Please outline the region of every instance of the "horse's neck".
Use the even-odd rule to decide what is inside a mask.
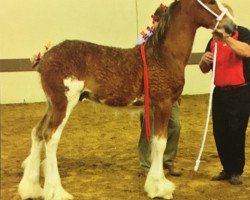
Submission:
[[[165,47],[167,55],[169,52],[175,61],[176,59],[181,65],[184,68],[186,65],[190,56],[196,32],[197,26],[196,28],[194,24],[192,24],[192,20],[188,19],[191,17],[186,15],[181,13],[181,14],[174,16],[170,22],[169,30],[167,32],[166,39],[163,45],[163,49]]]

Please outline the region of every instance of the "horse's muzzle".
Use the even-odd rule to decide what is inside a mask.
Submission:
[[[225,22],[224,28],[225,32],[230,35],[234,35],[235,34],[237,30],[237,26],[234,22],[230,20],[230,22],[229,20],[226,24]]]

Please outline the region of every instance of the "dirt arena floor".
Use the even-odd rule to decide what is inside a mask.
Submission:
[[[139,166],[137,152],[137,144],[140,130],[139,123],[139,112],[132,109],[116,109],[88,102],[80,102],[76,107],[67,124],[61,139],[58,151],[58,163],[63,185],[67,191],[74,195],[76,200],[144,200],[149,199],[144,192],[143,188],[145,177],[141,171]],[[183,96],[181,107],[181,121],[182,127],[176,166],[182,170],[183,174],[181,177],[166,177],[176,184],[176,190],[174,196],[174,200],[250,200],[250,124],[248,127],[246,150],[246,164],[245,171],[243,175],[244,184],[240,186],[232,186],[227,181],[217,182],[210,181],[211,176],[217,174],[221,169],[218,157],[216,151],[210,125],[207,139],[205,147],[198,172],[194,172],[194,167],[200,147],[206,118],[208,99],[208,95],[201,95],[197,96]],[[17,187],[22,175],[21,163],[25,159],[29,152],[31,143],[30,134],[33,127],[41,118],[46,108],[46,103],[1,105],[1,196],[0,200],[20,200],[17,191]]]

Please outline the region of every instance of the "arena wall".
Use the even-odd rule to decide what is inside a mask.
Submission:
[[[46,101],[41,88],[38,74],[27,67],[22,61],[25,60],[43,49],[44,45],[50,41],[52,44],[56,44],[66,39],[77,39],[84,40],[100,44],[125,48],[133,47],[137,36],[143,30],[152,23],[151,15],[160,3],[169,4],[173,1],[147,0],[81,0],[39,0],[28,0],[24,1],[14,0],[8,1],[0,0],[1,9],[0,12],[0,25],[1,29],[0,36],[0,104],[8,103],[37,102]],[[190,62],[186,69],[186,83],[183,94],[200,94],[209,93],[210,89],[210,74],[204,75],[199,71],[196,58],[196,62]],[[250,27],[249,15],[248,10],[250,4],[249,0],[232,1],[228,0],[222,1],[227,3],[233,7],[236,19],[239,24]],[[211,30],[199,29],[194,43],[193,50],[194,54],[201,53],[205,50],[206,41],[211,37]]]

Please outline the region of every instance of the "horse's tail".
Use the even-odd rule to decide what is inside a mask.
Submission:
[[[100,101],[92,92],[88,91],[83,91],[80,96],[79,99],[79,101],[82,101],[86,99],[93,101],[97,103],[100,103]]]
[[[34,54],[30,59],[30,60],[32,64],[32,68],[33,68],[38,71],[39,71],[39,64],[42,58],[43,54],[45,54],[49,49],[51,45],[51,42],[49,42],[44,46],[44,50],[43,53],[39,52],[37,53],[39,54]]]

